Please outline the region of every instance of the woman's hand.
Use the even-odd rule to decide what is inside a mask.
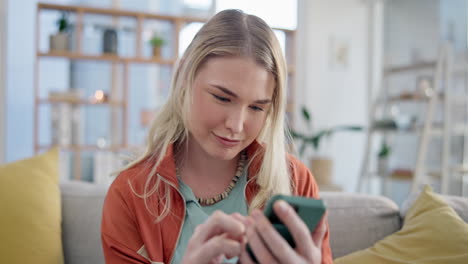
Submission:
[[[294,239],[296,246],[294,249],[281,236],[273,227],[269,220],[258,210],[254,210],[249,218],[245,222],[247,226],[247,239],[250,246],[259,263],[283,263],[292,263],[296,264],[307,263],[320,264],[322,258],[321,254],[322,242],[327,229],[323,218],[311,236],[307,227],[297,214],[293,208],[283,201],[279,201],[274,204],[275,213],[286,226]],[[244,247],[240,259],[242,264],[249,264],[254,263]]]
[[[228,215],[220,211],[216,211],[202,224],[198,225],[189,241],[182,263],[193,263],[202,264],[221,263],[224,256],[228,258],[240,255],[245,238],[245,227],[243,223],[244,217],[237,213],[230,215]]]

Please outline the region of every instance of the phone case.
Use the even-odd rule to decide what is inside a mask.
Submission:
[[[274,203],[279,200],[283,200],[287,202],[291,206],[292,206],[298,215],[304,222],[310,231],[313,232],[320,221],[326,209],[324,204],[322,200],[304,197],[280,195],[276,195],[270,199],[267,204],[264,211],[265,216],[269,219],[272,224],[283,224],[280,220],[276,215],[273,209]]]
[[[264,211],[265,216],[269,219],[273,226],[278,232],[289,244],[294,249],[296,245],[295,242],[291,234],[288,229],[277,216],[274,211],[273,208],[274,203],[279,200],[283,200],[287,202],[291,206],[292,206],[298,215],[306,225],[311,233],[313,232],[317,226],[326,210],[325,206],[322,200],[304,197],[280,195],[276,195],[270,199],[267,204]],[[247,249],[252,259],[256,263],[257,263],[256,259],[249,245],[248,244]]]

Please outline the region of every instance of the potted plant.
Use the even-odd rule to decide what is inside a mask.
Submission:
[[[388,166],[388,158],[390,154],[391,150],[390,146],[389,146],[385,140],[383,140],[379,151],[378,154],[377,172],[379,176],[385,176],[386,172],[387,174]]]
[[[161,56],[161,48],[165,43],[165,41],[159,34],[155,33],[152,38],[151,37],[150,43],[152,47],[152,51],[153,57],[158,58]]]
[[[320,144],[324,138],[328,138],[336,132],[343,131],[359,131],[363,128],[359,126],[347,125],[342,125],[320,130],[315,132],[312,131],[312,125],[311,116],[309,111],[304,105],[301,110],[302,116],[307,125],[309,132],[307,133],[301,133],[294,130],[291,131],[292,137],[300,141],[301,145],[299,149],[299,154],[303,156],[307,147],[311,147],[317,154],[320,148]],[[331,159],[327,157],[317,155],[311,158],[311,170],[313,173],[316,180],[319,185],[332,185],[332,173],[333,163]]]
[[[64,11],[56,22],[58,28],[58,32],[55,34],[50,36],[50,51],[67,51],[69,46],[69,34],[70,24],[68,18],[68,12]]]

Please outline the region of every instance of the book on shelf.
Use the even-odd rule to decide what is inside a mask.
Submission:
[[[114,180],[116,175],[112,174],[122,168],[124,164],[123,160],[118,153],[106,151],[97,151],[93,156],[93,182],[96,184],[110,185]]]
[[[75,107],[69,104],[53,104],[51,107],[51,141],[52,145],[66,146],[75,145],[79,145],[81,141],[82,133],[84,124],[82,121],[82,111],[79,107]]]
[[[81,98],[81,94],[80,90],[76,89],[69,89],[71,90],[63,91],[50,91],[48,97],[49,101],[55,101],[67,103],[76,103],[80,102]]]

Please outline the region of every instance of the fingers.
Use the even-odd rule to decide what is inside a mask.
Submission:
[[[242,244],[238,241],[227,238],[227,234],[224,234],[213,237],[201,246],[193,256],[194,263],[196,259],[197,260],[209,260],[217,258],[223,255],[227,258],[231,258],[235,256],[240,256],[242,249]]]
[[[326,212],[317,226],[317,228],[313,231],[312,235],[312,239],[315,245],[317,245],[318,248],[321,248],[324,237],[327,230],[326,220],[327,216],[327,214]]]
[[[244,216],[238,213],[235,213],[231,214],[232,217],[237,220],[241,222],[245,225],[247,224],[247,217]]]
[[[274,208],[275,212],[279,218],[286,226],[294,239],[296,246],[296,248],[301,255],[305,256],[309,256],[311,252],[311,248],[314,246],[314,242],[311,237],[310,232],[306,225],[300,218],[295,211],[289,204],[284,201],[280,200],[274,204]],[[315,244],[316,248],[319,246]]]
[[[247,251],[245,247],[244,246],[240,256],[239,257],[240,263],[243,264],[255,264],[250,257],[248,252]]]
[[[246,235],[249,245],[259,263],[277,263],[277,261],[273,255],[271,254],[269,249],[259,234],[265,231],[261,230],[258,226],[263,224],[258,222],[254,224],[253,220],[247,227]],[[259,213],[259,211],[253,211],[253,216],[255,213]],[[269,231],[274,231],[273,229]]]
[[[258,234],[259,234],[263,241],[270,250],[270,254],[272,254],[277,262],[282,263],[298,263],[300,262],[298,258],[299,257],[294,250],[288,243],[276,230],[267,218],[260,211],[256,210],[251,214],[255,222],[255,227]],[[269,263],[267,262],[260,262],[263,263]]]
[[[208,219],[205,223],[198,225],[195,229],[191,242],[196,245],[200,245],[207,241],[211,238],[218,235],[226,233],[230,238],[235,239],[241,241],[242,237],[245,232],[245,228],[243,223],[235,218],[220,211],[215,211]],[[236,217],[240,219],[237,215]]]

